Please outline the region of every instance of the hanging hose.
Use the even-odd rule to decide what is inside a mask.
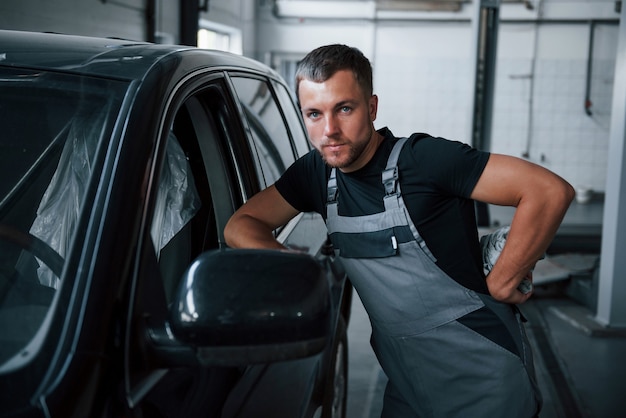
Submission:
[[[592,116],[591,108],[592,104],[590,97],[591,91],[592,71],[593,63],[593,59],[594,37],[596,22],[592,20],[590,23],[589,46],[588,48],[587,67],[586,82],[585,93],[584,108],[585,112],[588,116]]]

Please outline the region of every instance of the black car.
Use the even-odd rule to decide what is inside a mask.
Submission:
[[[296,158],[310,149],[294,97],[278,74],[261,63],[235,55],[195,48],[53,34],[0,31],[0,416],[57,417],[340,417],[345,415],[347,360],[346,330],[352,292],[340,264],[333,258],[324,223],[318,215],[303,214],[276,232],[278,239],[295,251],[233,250],[224,245],[223,227],[233,212],[248,198],[274,181]]]

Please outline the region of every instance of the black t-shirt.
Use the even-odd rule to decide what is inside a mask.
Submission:
[[[452,278],[467,288],[483,293],[488,293],[482,270],[481,254],[475,217],[474,203],[469,197],[489,158],[489,153],[480,151],[460,142],[437,138],[424,134],[413,134],[401,153],[398,161],[399,179],[402,195],[412,220],[420,234],[437,260],[437,265]],[[338,211],[341,216],[360,216],[384,211],[383,198],[385,192],[380,177],[396,139],[388,129],[384,128],[379,131],[385,138],[371,160],[362,169],[346,174],[337,169],[338,199]],[[326,217],[327,182],[330,170],[317,151],[313,150],[294,163],[276,183],[277,190],[293,207],[303,212],[317,212]]]

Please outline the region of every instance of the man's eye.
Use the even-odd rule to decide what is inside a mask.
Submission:
[[[310,112],[308,115],[308,117],[314,119],[318,117],[319,117],[319,113],[317,112]]]
[[[342,108],[341,106],[341,112],[346,113],[350,112],[351,111],[351,107],[347,106],[343,106]]]

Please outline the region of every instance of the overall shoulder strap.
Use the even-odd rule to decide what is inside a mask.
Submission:
[[[329,178],[327,184],[327,204],[334,203],[336,202],[338,192],[336,174],[336,168],[332,167]]]
[[[382,174],[382,181],[385,188],[386,196],[397,194],[400,192],[398,180],[398,172],[397,163],[400,153],[408,139],[407,137],[398,139],[393,148],[388,159],[386,167]]]

